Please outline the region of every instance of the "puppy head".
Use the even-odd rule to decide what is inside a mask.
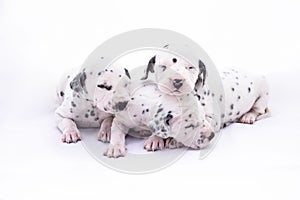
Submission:
[[[194,66],[190,63],[184,59],[166,52],[162,52],[151,58],[145,71],[145,76],[141,79],[144,80],[148,78],[150,72],[155,74],[155,78],[159,89],[163,92],[170,95],[183,95],[189,93],[195,89],[195,87],[199,87],[204,84],[206,75],[206,69],[204,64],[199,60],[198,66]]]
[[[94,97],[94,101],[97,107],[101,110],[105,112],[113,114],[116,107],[117,108],[123,107],[119,104],[115,105],[117,101],[122,102],[124,102],[123,96],[124,98],[126,94],[122,94],[127,91],[125,90],[120,90],[119,88],[124,87],[129,83],[127,83],[130,78],[130,75],[127,69],[115,66],[110,66],[100,73],[96,86],[95,91]]]

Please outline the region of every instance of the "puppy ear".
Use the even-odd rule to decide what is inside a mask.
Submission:
[[[81,92],[87,92],[85,84],[86,78],[86,74],[83,70],[83,72],[78,73],[74,79],[70,82],[70,88],[76,92],[78,93]]]
[[[131,79],[128,69],[124,68],[125,72],[125,75],[130,79]]]
[[[153,57],[149,60],[149,62],[145,72],[145,76],[140,79],[142,80],[146,80],[148,77],[149,70],[151,73],[154,73],[154,67],[156,60],[156,56],[155,56]]]
[[[204,85],[205,84],[206,76],[207,78],[207,73],[206,68],[203,62],[199,59],[198,64],[199,69],[199,73],[198,78],[195,84],[195,89],[199,88],[199,87]]]

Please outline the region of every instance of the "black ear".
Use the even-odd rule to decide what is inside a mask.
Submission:
[[[145,72],[145,76],[140,79],[142,80],[146,80],[148,77],[149,70],[151,73],[154,73],[154,67],[156,60],[156,56],[155,56],[153,57],[149,60],[149,62]]]
[[[85,72],[82,72],[78,73],[74,79],[70,82],[70,88],[76,92],[87,92],[86,89],[85,84],[86,78],[86,74]]]
[[[195,84],[195,89],[200,87],[201,85],[202,87],[205,83],[207,74],[206,68],[203,62],[199,59],[198,64],[199,69],[199,73],[198,78]]]
[[[126,68],[124,68],[125,72],[125,74],[130,80],[131,78],[129,72]]]

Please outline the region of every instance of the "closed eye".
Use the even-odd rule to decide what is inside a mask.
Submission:
[[[164,72],[166,70],[166,66],[164,65],[159,65],[163,70]]]

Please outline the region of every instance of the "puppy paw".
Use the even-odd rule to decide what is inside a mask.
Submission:
[[[200,128],[202,129],[198,132],[196,134],[193,139],[191,144],[189,146],[190,148],[195,149],[202,149],[208,146],[211,140],[214,138],[215,134],[212,130],[211,128],[206,126],[207,127]]]
[[[180,148],[184,146],[181,142],[177,142],[174,138],[167,138],[165,143],[165,147],[171,149]]]
[[[239,123],[252,124],[255,122],[258,115],[256,112],[252,111],[251,111],[247,113],[242,116],[238,121]]]
[[[144,149],[148,150],[146,151],[151,151],[162,150],[164,147],[164,143],[163,139],[155,135],[150,136],[145,142],[144,145]]]
[[[79,131],[77,130],[67,130],[69,131],[65,131],[63,134],[62,138],[62,142],[67,143],[76,143],[76,142],[81,140],[81,136]]]
[[[119,144],[115,145],[109,145],[109,146],[105,152],[104,151],[103,155],[108,157],[110,158],[113,158],[124,157],[126,153],[126,149],[125,145]]]

